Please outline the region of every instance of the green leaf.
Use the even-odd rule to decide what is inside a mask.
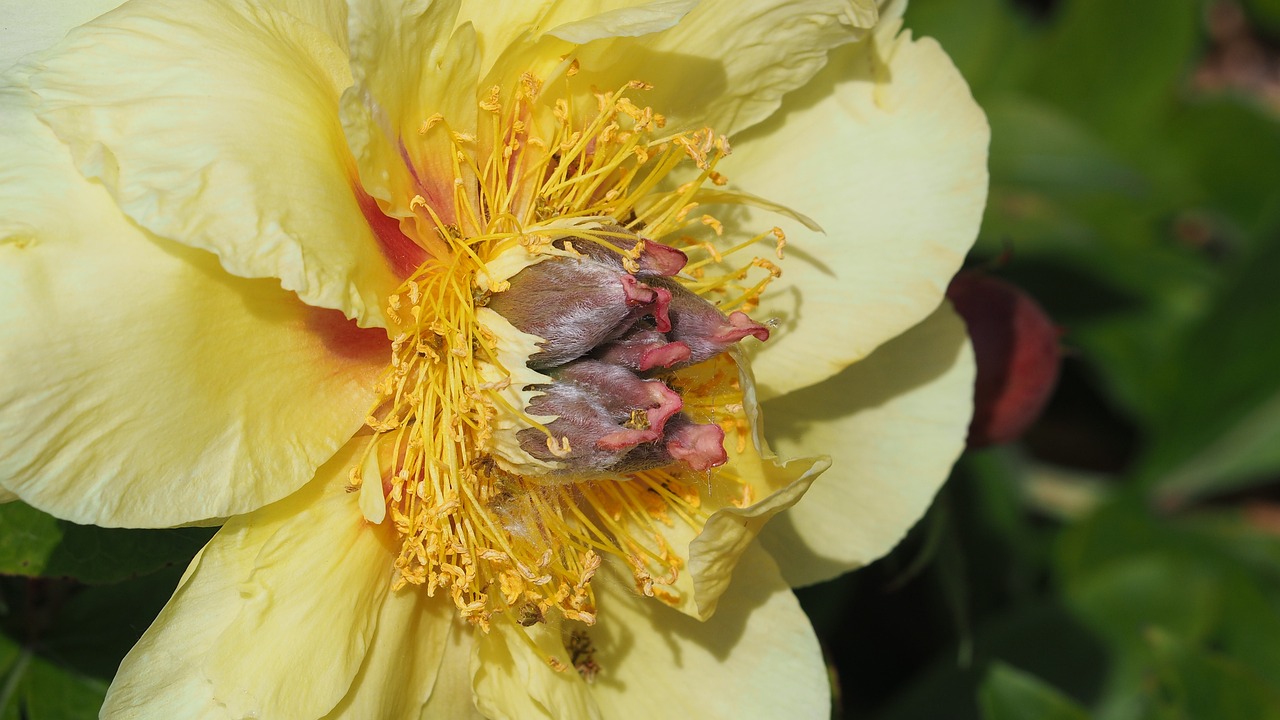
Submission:
[[[988,90],[1015,84],[1032,66],[1036,50],[1036,36],[1031,33],[1008,0],[913,0],[907,7],[905,25],[918,37],[933,37],[941,43],[974,92],[981,99]]]
[[[4,720],[83,720],[96,717],[104,699],[108,684],[101,680],[87,677],[60,667],[27,650],[23,650],[0,678],[0,717]],[[8,638],[0,638],[0,643],[12,644]]]
[[[1197,13],[1201,4],[1196,0],[1128,0],[1120,4],[1111,0],[1068,0],[1059,11],[1060,15],[1037,70],[1029,79],[1026,89],[1073,114],[1107,136],[1128,141],[1140,139],[1149,128],[1151,122],[1175,96],[1176,89],[1198,43]]]
[[[1108,660],[1096,637],[1053,600],[1045,599],[1008,608],[992,616],[974,635],[975,659],[972,667],[958,667],[954,652],[944,652],[930,668],[916,675],[885,710],[874,715],[879,720],[935,720],[941,716],[950,720],[975,719],[981,716],[981,688],[987,677],[986,668],[993,663],[1005,663],[1023,669],[1079,698],[1093,698],[1100,690]]]
[[[1268,331],[1275,323],[1275,309],[1280,306],[1280,244],[1276,244],[1244,265],[1231,285],[1187,339],[1176,364],[1178,372],[1162,386],[1166,410],[1154,418],[1154,444],[1145,462],[1144,476],[1168,501],[1237,489],[1259,481],[1268,481],[1280,467],[1280,357],[1280,337]]]
[[[108,583],[153,572],[161,568],[187,564],[215,531],[209,528],[189,528],[169,530],[137,530],[109,529],[80,525],[56,519],[19,501],[0,505],[0,574],[36,577],[71,577],[86,583]]]
[[[1244,0],[1244,6],[1248,12],[1252,23],[1259,29],[1270,36],[1273,40],[1280,39],[1280,0]]]
[[[1200,651],[1166,633],[1154,631],[1148,634],[1148,642],[1156,659],[1161,692],[1172,717],[1192,719],[1197,718],[1214,718],[1218,720],[1280,720],[1280,693],[1244,664],[1218,653]]]
[[[24,694],[25,713],[28,720],[80,720],[96,717],[105,697],[108,682],[86,677],[57,666],[41,658],[34,658],[24,681]]]
[[[1034,676],[1003,663],[996,662],[992,665],[981,688],[980,697],[984,720],[1025,720],[1032,717],[1038,720],[1087,720],[1088,716],[1085,710],[1054,688]]]
[[[56,622],[42,638],[42,650],[45,655],[61,664],[87,675],[106,679],[113,676],[120,662],[149,626],[173,593],[183,572],[183,568],[173,567],[118,584],[86,587],[69,599],[59,610]]]
[[[1280,185],[1273,181],[1276,168],[1280,166],[1280,126],[1272,113],[1232,97],[1183,103],[1167,116],[1163,133],[1154,152],[1164,157],[1168,173],[1183,175],[1179,180],[1194,189],[1195,199],[1230,218],[1250,244],[1274,243],[1280,219]]]
[[[1018,187],[1022,190],[1074,195],[1108,193],[1137,195],[1145,191],[1147,183],[1144,178],[1120,159],[1097,134],[1079,121],[1049,104],[1030,97],[1004,94],[983,104],[993,131],[989,164],[994,184]]]

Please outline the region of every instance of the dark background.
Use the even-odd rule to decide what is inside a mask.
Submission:
[[[958,718],[1260,719],[1280,717],[1280,326],[1280,0],[1233,2],[1190,0],[911,0],[906,26],[941,41],[969,81],[992,126],[990,202],[970,265],[1017,284],[1038,300],[1064,332],[1062,377],[1045,413],[1019,443],[967,452],[927,517],[891,555],[868,569],[800,592],[838,677],[844,716],[875,719]]]

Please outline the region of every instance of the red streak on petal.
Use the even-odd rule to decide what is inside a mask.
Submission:
[[[370,196],[357,184],[353,184],[353,190],[361,210],[393,272],[400,278],[408,278],[427,258],[427,252],[401,231],[398,219],[387,216],[380,209],[375,199]]]
[[[373,363],[379,366],[385,363],[389,357],[391,341],[387,337],[386,331],[380,328],[360,328],[354,320],[347,319],[340,311],[321,308],[311,308],[306,318],[306,328],[319,338],[325,349],[335,356],[344,360]]]

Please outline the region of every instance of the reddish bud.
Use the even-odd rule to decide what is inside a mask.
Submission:
[[[643,443],[650,443],[662,438],[661,430],[630,428],[620,425],[593,393],[573,383],[557,383],[540,387],[543,394],[534,397],[527,408],[533,414],[559,416],[546,427],[552,434],[551,439],[536,427],[519,431],[518,437],[522,448],[535,458],[564,463],[567,471],[576,474],[602,472],[623,459],[632,448]]]
[[[683,404],[680,395],[660,380],[648,380],[640,378],[624,367],[592,359],[583,359],[568,364],[551,372],[557,379],[572,382],[595,396],[618,423],[637,423],[636,411],[643,412],[643,429],[652,429],[661,432],[667,420],[678,412]]]
[[[727,317],[710,303],[673,281],[655,277],[647,280],[655,286],[668,289],[670,293],[669,311],[671,328],[667,335],[670,340],[682,342],[690,348],[691,357],[683,364],[694,364],[719,354],[750,334],[762,341],[767,340],[770,333],[766,327],[754,321],[744,313],[736,311]]]
[[[728,460],[724,445],[725,432],[720,426],[713,424],[695,424],[682,415],[678,415],[671,423],[666,435],[666,449],[672,457],[684,463],[694,470],[703,471],[722,465]]]
[[[680,272],[687,263],[687,255],[681,250],[655,241],[633,236],[634,240],[621,242],[612,235],[631,233],[620,226],[607,226],[602,229],[606,241],[619,246],[617,251],[596,242],[567,238],[556,242],[557,246],[563,249],[566,242],[570,242],[578,252],[595,260],[623,267],[622,257],[619,251],[629,251],[635,243],[643,240],[644,245],[637,260],[640,275],[650,275],[673,276]]]
[[[591,260],[570,258],[544,261],[524,269],[511,280],[510,289],[492,296],[488,305],[523,332],[544,338],[543,351],[530,358],[529,366],[537,369],[555,366],[585,355],[597,346],[621,335],[637,320],[650,313],[667,325],[668,291],[649,287],[618,268]]]
[[[598,349],[594,356],[603,361],[624,366],[638,372],[644,372],[657,368],[669,368],[677,364],[688,361],[692,355],[689,347],[684,342],[670,342],[663,333],[654,328],[634,327],[626,335]]]
[[[956,276],[947,291],[947,296],[966,323],[974,349],[977,365],[973,418],[969,430],[968,444],[974,448],[1009,442],[1019,437],[1040,415],[1057,381],[1060,362],[1059,331],[1042,308],[1025,292],[1005,281],[967,270]]]

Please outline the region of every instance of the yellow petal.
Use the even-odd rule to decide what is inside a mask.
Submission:
[[[732,463],[726,467],[746,484],[759,501],[742,506],[726,505],[715,511],[695,539],[689,543],[688,574],[693,590],[693,608],[681,606],[684,611],[704,620],[716,612],[721,595],[727,590],[742,555],[770,520],[799,502],[818,477],[831,466],[830,459],[824,456],[798,459],[780,459],[770,447],[764,438],[756,387],[748,365],[740,364],[740,385],[743,389],[744,412],[750,423],[751,439],[728,449]],[[826,451],[821,447],[810,447],[803,450],[796,448],[792,454],[812,453]]]
[[[119,6],[125,0],[44,0],[40,2],[13,2],[0,4],[0,70],[7,69],[24,55],[49,47],[63,38],[67,31]]]
[[[782,487],[761,501],[744,508],[726,507],[713,514],[695,540],[689,544],[689,573],[693,586],[697,618],[706,619],[716,612],[720,598],[727,589],[742,555],[769,521],[801,500],[813,483],[831,464],[826,458],[780,461],[773,456],[763,460],[761,469],[771,477],[771,485]]]
[[[315,718],[325,715],[343,698],[361,666],[377,628],[379,610],[390,584],[392,554],[374,526],[364,524],[353,496],[345,492],[346,470],[360,444],[355,442],[321,470],[316,479],[299,492],[262,510],[230,520],[193,562],[177,592],[123,662],[106,698],[103,718],[248,717],[275,718]]]
[[[620,35],[635,35],[669,27],[681,18],[697,0],[577,0],[571,3],[545,0],[463,0],[457,24],[473,24],[481,41],[482,56],[480,66],[483,73],[487,73],[502,54],[522,36],[537,38],[550,31],[582,39]],[[614,22],[600,22],[600,17]]]
[[[0,504],[11,502],[18,500],[18,496],[0,485]]]
[[[615,720],[654,718],[656,707],[661,707],[661,716],[679,718],[788,718],[823,719],[830,717],[828,677],[818,642],[806,616],[770,558],[754,543],[745,553],[732,587],[722,600],[717,615],[703,623],[632,592],[625,581],[596,583],[601,621],[589,629],[575,623],[591,642],[598,671],[589,689],[603,716]]]
[[[443,654],[431,694],[424,706],[419,717],[423,720],[437,720],[444,717],[453,720],[486,720],[476,707],[472,690],[470,660],[474,651],[475,630],[456,621],[442,648]]]
[[[570,669],[554,670],[545,658],[552,658],[564,668],[571,667],[558,631],[541,624],[528,628],[519,627],[506,617],[496,622],[489,634],[478,634],[471,666],[476,706],[485,716],[494,720],[526,720],[566,718],[599,719],[601,715],[591,698],[581,677]]]
[[[347,694],[325,720],[364,720],[372,718],[414,718],[421,712],[434,687],[456,618],[456,608],[442,594],[430,599],[419,587],[407,586],[398,591],[390,592],[383,603],[373,640],[360,670]],[[465,668],[465,657],[460,660]],[[467,704],[471,704],[468,692]]]
[[[342,96],[343,125],[365,189],[390,217],[409,218],[415,215],[409,204],[416,195],[424,198],[446,224],[456,224],[452,199],[455,191],[454,152],[450,133],[475,133],[479,74],[475,31],[467,24],[454,30],[459,0],[434,1],[421,10],[402,0],[362,3],[351,9],[353,84]],[[425,124],[437,114],[447,122],[426,129]]]
[[[782,264],[783,278],[764,299],[755,316],[780,319],[782,326],[752,360],[766,398],[828,378],[933,312],[976,235],[987,191],[986,158],[989,130],[963,79],[940,47],[930,39],[912,41],[907,33],[894,39],[889,29],[875,40],[832,52],[830,66],[804,89],[790,96],[780,114],[736,141],[733,155],[721,167],[736,185],[813,217],[827,234],[812,233],[800,224],[753,210],[747,225],[760,228],[779,222],[788,235],[790,255]]]
[[[140,0],[71,33],[65,42],[44,55],[29,82],[40,97],[39,114],[71,149],[80,172],[105,184],[129,218],[159,236],[216,253],[227,270],[242,277],[275,277],[310,305],[341,310],[366,326],[383,325],[381,302],[399,284],[388,255],[381,250],[357,202],[355,168],[343,136],[337,110],[339,95],[350,83],[348,59],[328,28],[318,27],[272,7],[244,2],[194,4],[177,0]]]
[[[308,307],[270,280],[243,280],[226,274],[211,254],[147,236],[121,216],[105,190],[77,175],[63,146],[29,113],[26,91],[0,88],[0,158],[0,336],[0,367],[0,474],[7,488],[41,509],[78,522],[141,527],[174,525],[246,512],[273,501],[300,487],[360,426],[388,351],[384,332],[356,329],[337,312]]]
[[[667,116],[677,126],[708,125],[724,134],[735,133],[763,120],[778,108],[785,94],[807,83],[826,63],[828,50],[860,38],[877,19],[873,0],[705,0],[670,30],[640,38],[623,37],[601,40],[581,49],[583,83],[610,89],[632,79],[648,82],[655,87],[634,99]]]
[[[831,465],[829,458],[779,459],[769,447],[762,434],[754,385],[749,369],[738,364],[739,387],[743,389],[742,410],[726,416],[722,409],[717,420],[732,428],[737,423],[741,429],[726,436],[727,464],[710,472],[705,479],[686,475],[684,482],[694,482],[693,492],[698,495],[697,510],[680,510],[667,523],[654,521],[643,514],[622,515],[620,520],[630,531],[631,540],[655,556],[665,556],[670,549],[685,563],[673,576],[653,577],[652,588],[644,589],[674,609],[699,619],[711,617],[729,584],[740,558],[769,520],[798,502],[818,476]],[[688,385],[696,384],[699,371],[697,367],[676,381]],[[703,365],[701,371],[716,374],[715,367]],[[633,585],[646,587],[645,579],[637,578]],[[823,448],[809,448],[810,453]]]
[[[569,42],[581,45],[597,39],[615,37],[638,37],[666,30],[674,26],[699,4],[699,0],[657,0],[652,2],[613,8],[583,19],[566,22],[551,29],[548,34]]]
[[[797,586],[815,583],[869,563],[887,553],[923,514],[962,450],[970,416],[975,367],[963,324],[946,303],[920,325],[878,348],[873,354],[826,382],[765,403],[767,430],[781,452],[798,452],[820,448],[833,455],[832,468],[810,487],[805,497],[765,528],[760,539],[778,561],[788,581]]]

